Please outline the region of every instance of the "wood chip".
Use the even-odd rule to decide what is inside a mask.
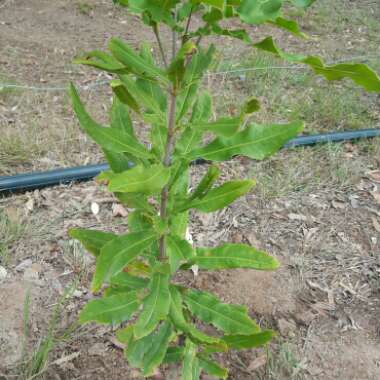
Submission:
[[[252,372],[256,370],[265,365],[267,361],[267,357],[266,355],[262,355],[253,360],[249,365],[247,369],[248,369],[248,371]]]
[[[51,364],[60,366],[62,365],[77,358],[80,354],[80,352],[75,352],[73,353],[58,359]]]
[[[372,222],[374,227],[377,232],[380,232],[380,222],[374,217],[372,217]]]
[[[288,216],[288,217],[290,220],[301,221],[307,221],[307,217],[305,215],[293,213],[289,213]]]
[[[127,217],[128,215],[128,213],[126,209],[120,204],[118,204],[114,203],[112,206],[112,213],[114,217]]]

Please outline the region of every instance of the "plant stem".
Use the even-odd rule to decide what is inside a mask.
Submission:
[[[162,43],[159,32],[157,25],[155,25],[154,24],[153,29],[159,48],[160,52],[163,62],[166,68],[168,66],[165,54]]]
[[[167,167],[171,166],[172,160],[172,156],[174,148],[175,138],[175,129],[176,101],[176,89],[173,85],[170,91],[170,99],[168,113],[168,124],[167,139],[164,158],[163,159],[163,165]],[[165,220],[167,217],[167,205],[169,193],[169,187],[167,184],[163,189],[161,193],[160,214],[161,219]],[[159,241],[159,252],[160,260],[164,259],[166,255],[165,238],[164,234]],[[175,30],[172,30],[172,60],[174,60],[176,55],[176,46],[177,34]],[[175,16],[176,19],[176,13]]]
[[[173,88],[170,94],[170,102],[168,114],[168,127],[167,140],[164,159],[163,160],[163,164],[167,167],[171,165],[172,155],[174,147],[174,139],[175,135],[174,131],[175,125],[176,101],[176,95]],[[161,194],[160,215],[161,219],[166,219],[167,215],[167,206],[169,191],[168,185],[163,188]],[[159,244],[160,257],[161,261],[165,256],[165,236],[161,236]]]
[[[193,11],[193,7],[191,7],[190,13],[188,18],[184,33],[182,37],[182,44],[183,44],[187,41],[188,37],[187,39],[187,34],[188,34],[191,21]]]

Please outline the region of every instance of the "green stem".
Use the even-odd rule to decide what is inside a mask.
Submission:
[[[157,25],[156,23],[153,27],[153,31],[155,35],[159,48],[162,59],[165,66],[166,67],[168,66],[165,53],[163,47],[159,32]]]

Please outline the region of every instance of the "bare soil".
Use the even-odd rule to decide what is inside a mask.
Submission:
[[[249,160],[237,159],[223,164],[223,178],[239,178],[265,174],[268,167],[276,169],[295,163],[307,168],[314,177],[328,178],[318,184],[290,187],[284,195],[280,190],[284,183],[274,178],[269,190],[276,186],[275,196],[268,196],[268,189],[260,188],[218,213],[204,215],[196,213],[192,215],[191,233],[197,245],[212,246],[226,241],[245,242],[266,250],[281,261],[281,269],[274,273],[239,270],[184,275],[183,280],[195,287],[213,291],[226,301],[245,304],[262,326],[276,329],[280,334],[267,350],[256,350],[220,357],[221,362],[231,368],[230,379],[295,379],[374,380],[380,377],[380,145],[378,140],[369,143],[342,145],[332,172],[329,157],[311,148],[282,152],[265,167]],[[84,379],[98,380],[141,379],[140,375],[128,366],[110,328],[95,325],[77,326],[75,322],[80,309],[91,296],[88,290],[95,262],[79,245],[68,237],[67,230],[74,226],[120,230],[126,230],[126,218],[114,215],[116,200],[93,182],[63,186],[0,199],[0,213],[10,226],[17,226],[14,238],[7,243],[0,264],[8,273],[0,282],[0,379],[30,379],[25,362],[41,340],[48,336],[51,327],[54,341],[46,369],[38,378],[63,380]],[[0,78],[20,84],[55,86],[71,80],[83,85],[106,77],[70,64],[73,57],[85,51],[105,47],[110,36],[119,35],[136,45],[143,39],[153,40],[153,36],[134,18],[116,11],[111,1],[3,0],[0,4]],[[2,139],[8,138],[13,149],[0,153],[0,174],[9,173],[102,161],[101,153],[79,132],[66,96],[60,91],[32,95],[28,92],[0,94],[0,125]],[[309,49],[328,51],[333,56],[361,38],[373,45],[367,32],[352,30],[330,32],[330,44],[307,42]],[[83,93],[91,111],[100,120],[105,121],[104,114],[110,103],[108,88],[100,87]],[[157,374],[157,378],[176,379],[176,368]],[[31,152],[26,155],[15,145],[14,128],[21,136],[18,143]],[[360,6],[375,11],[375,18],[380,16],[380,9],[365,1]],[[225,50],[238,58],[243,54],[230,43]],[[193,182],[198,180],[205,167],[195,167],[192,174]],[[346,164],[357,171],[348,173],[342,181],[342,167]],[[281,33],[279,37],[290,48],[295,48],[293,39],[286,40]],[[101,207],[97,216],[90,210],[94,202]],[[312,30],[315,25],[312,16],[304,25]],[[359,2],[347,1],[346,6],[359,7]],[[287,175],[295,180],[297,171]],[[80,7],[85,2],[90,8]]]

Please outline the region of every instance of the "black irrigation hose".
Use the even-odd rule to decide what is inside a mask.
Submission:
[[[23,191],[22,192],[45,187],[74,182],[90,180],[99,174],[100,172],[108,169],[108,164],[97,164],[64,169],[57,169],[52,171],[21,174],[13,176],[0,176],[0,195]],[[306,136],[300,136],[289,141],[284,147],[289,148],[300,146],[314,145],[320,143],[348,141],[363,138],[371,138],[380,136],[380,129],[362,129],[364,130],[336,132]],[[205,160],[197,160],[193,164],[200,164],[205,163]]]

